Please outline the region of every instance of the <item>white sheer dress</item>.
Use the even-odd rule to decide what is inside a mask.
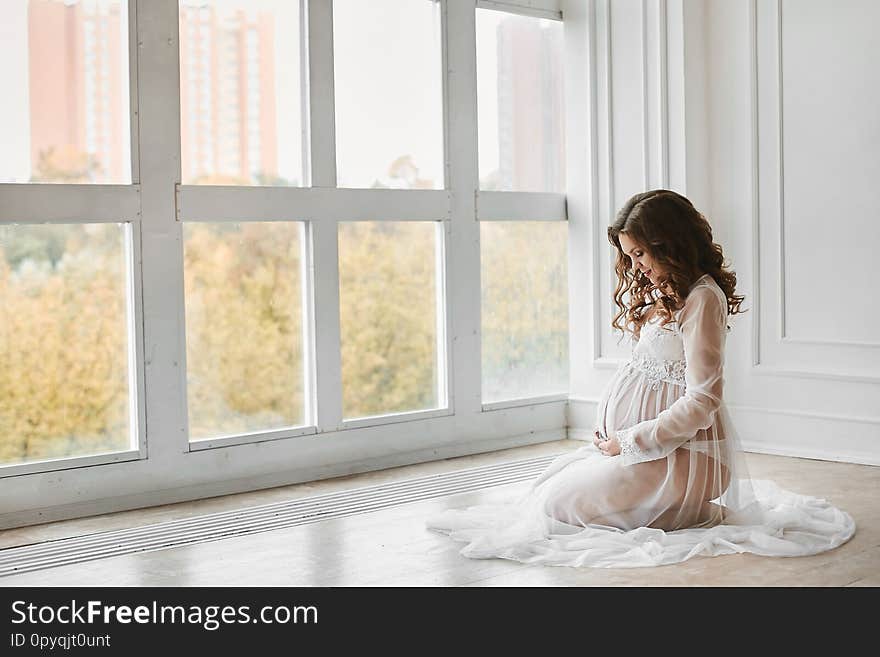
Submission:
[[[618,368],[599,402],[595,427],[621,443],[621,455],[610,457],[601,454],[591,443],[555,459],[520,498],[504,504],[488,504],[447,510],[427,520],[427,527],[466,543],[460,553],[471,558],[506,558],[523,562],[565,566],[634,567],[676,563],[697,555],[708,556],[744,552],[773,556],[809,555],[832,549],[847,541],[856,531],[852,517],[822,499],[788,492],[770,481],[749,479],[734,427],[723,399],[723,370],[727,323],[726,296],[711,276],[705,275],[694,283],[673,322],[663,325],[656,314],[645,324],[628,360]]]

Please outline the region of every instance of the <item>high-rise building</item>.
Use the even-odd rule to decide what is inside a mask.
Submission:
[[[129,179],[128,89],[126,84],[128,60],[124,47],[127,27],[121,15],[121,2],[82,0],[28,0],[29,101],[31,155],[33,178],[58,181],[125,182]],[[240,10],[220,11],[208,2],[183,4],[180,16],[181,106],[181,134],[183,182],[209,178],[242,183],[260,177],[269,182],[277,175],[277,142],[275,92],[274,22],[271,15]]]
[[[121,55],[124,35],[119,4],[89,3],[53,0],[30,0],[28,10],[28,36],[31,167],[35,178],[65,179],[99,182],[122,182],[129,177],[127,119],[122,112],[128,112],[127,88],[123,88],[127,77],[120,68],[129,64]]]
[[[564,115],[562,105],[562,40],[555,25],[536,25],[533,20],[515,17],[502,20],[497,27],[499,163],[500,188],[509,190],[562,192],[564,184]]]
[[[261,177],[268,181],[277,175],[277,144],[274,57],[274,23],[272,15],[239,10],[222,12],[208,3],[183,4],[180,15],[180,53],[182,174],[184,182],[211,179],[215,182],[242,182]]]

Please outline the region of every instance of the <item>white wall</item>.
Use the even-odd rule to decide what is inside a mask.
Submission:
[[[818,0],[688,0],[666,3],[667,20],[670,162],[684,156],[684,177],[670,180],[670,187],[686,193],[708,217],[738,277],[738,292],[746,295],[747,313],[733,317],[726,363],[726,398],[744,446],[751,451],[880,464],[880,333],[872,268],[880,236],[875,190],[880,171],[880,90],[876,73],[880,44],[870,33],[880,18],[880,4],[870,0],[831,3]],[[593,360],[576,363],[570,409],[571,437],[586,437],[594,421],[595,403],[618,360],[605,332],[611,317],[605,314],[611,266],[605,258],[604,228],[611,217],[604,208],[596,216],[594,233],[604,240],[593,266],[604,299]],[[614,204],[618,207],[638,181],[635,173],[644,156],[633,139],[635,119],[627,112],[613,123],[611,175],[618,177]],[[630,109],[643,100],[632,54],[637,48],[638,30],[617,34],[612,20],[610,55],[629,71],[621,83],[628,84]],[[636,25],[643,3],[614,1],[612,12]],[[601,19],[597,23],[597,44],[604,39]],[[685,124],[681,135],[674,129],[683,114]],[[678,74],[684,78],[684,89],[675,89]],[[663,1],[651,0],[646,5],[663,7]],[[597,87],[599,106],[605,89]],[[624,96],[612,90],[612,102]],[[676,64],[675,55],[683,53],[683,62]],[[597,17],[605,4],[597,2]]]

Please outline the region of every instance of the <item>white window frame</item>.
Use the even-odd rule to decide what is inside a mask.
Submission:
[[[482,404],[479,221],[567,221],[566,194],[478,191],[475,19],[477,6],[561,20],[560,2],[532,0],[505,1],[441,0],[445,190],[336,189],[332,0],[310,0],[301,28],[308,31],[308,124],[304,158],[309,164],[309,187],[230,187],[181,185],[178,0],[129,0],[132,185],[0,185],[0,221],[43,223],[47,221],[126,222],[131,226],[134,335],[138,445],[137,452],[39,462],[0,468],[0,528],[242,491],[564,438],[567,394]],[[306,405],[315,421],[308,426],[189,442],[188,435],[182,226],[184,221],[306,221],[306,271],[310,274],[303,315],[313,349],[303,367],[314,379]],[[338,221],[375,220],[386,221],[435,221],[438,229],[438,309],[438,338],[445,346],[446,370],[439,381],[447,392],[442,409],[342,420],[337,233]]]

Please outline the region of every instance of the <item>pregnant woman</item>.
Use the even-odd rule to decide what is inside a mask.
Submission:
[[[669,190],[654,190],[631,197],[608,230],[608,239],[617,251],[615,304],[620,308],[611,325],[631,337],[631,357],[617,370],[599,402],[593,443],[555,459],[522,497],[514,502],[448,510],[428,520],[427,527],[466,543],[460,554],[474,558],[501,558],[552,565],[607,567],[633,567],[676,563],[694,556],[748,552],[771,556],[799,556],[829,550],[849,540],[856,529],[852,517],[821,499],[785,491],[769,481],[750,480],[723,394],[723,369],[728,316],[739,313],[744,296],[735,295],[736,273],[725,270],[722,248],[713,242],[711,226],[686,198]]]

